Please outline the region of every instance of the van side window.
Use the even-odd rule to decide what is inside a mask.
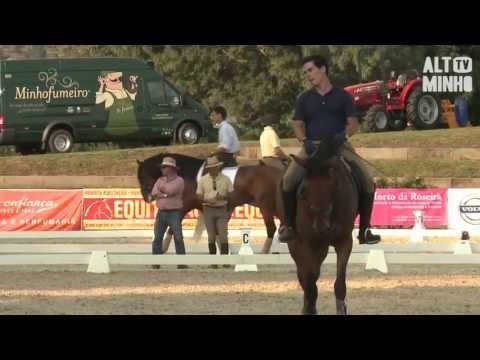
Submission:
[[[179,96],[178,94],[169,84],[165,83],[166,93],[167,99],[169,104],[174,104],[177,100]]]
[[[164,105],[168,104],[166,97],[164,85],[162,82],[148,82],[147,85],[150,96],[151,101],[155,104]]]

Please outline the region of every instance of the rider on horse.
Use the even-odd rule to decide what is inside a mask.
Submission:
[[[259,123],[264,127],[264,129],[260,137],[260,149],[263,163],[269,166],[275,167],[283,171],[288,167],[289,158],[282,149],[280,144],[280,140],[273,126],[279,123],[279,117],[273,114],[269,114],[259,119]]]
[[[226,121],[227,113],[226,109],[221,106],[215,106],[211,112],[210,116],[212,121],[218,126],[219,132],[219,145],[215,151],[210,154],[212,156],[217,156],[218,160],[223,163],[223,167],[232,167],[239,166],[235,158],[236,154],[240,151],[240,143],[234,127],[230,123]]]
[[[362,159],[357,155],[347,138],[353,136],[358,130],[358,120],[355,114],[355,108],[351,96],[342,89],[331,85],[328,75],[328,63],[320,56],[313,56],[303,59],[303,69],[305,78],[310,82],[313,87],[299,96],[297,100],[293,126],[296,137],[302,144],[302,149],[296,157],[306,159],[315,153],[321,140],[331,136],[341,145],[341,154],[355,173],[359,176],[360,190],[359,209],[360,221],[359,244],[375,244],[381,241],[380,236],[371,234],[370,223],[374,200],[375,188],[375,183]],[[305,173],[305,169],[292,160],[283,178],[282,187],[282,194],[285,216],[285,223],[280,231],[279,241],[284,242],[289,242],[296,238],[296,199],[297,189],[301,182]]]

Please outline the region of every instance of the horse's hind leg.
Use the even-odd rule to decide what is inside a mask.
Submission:
[[[264,221],[267,231],[267,238],[265,241],[262,251],[263,254],[269,254],[271,249],[272,244],[276,229],[276,225],[275,224],[273,215],[271,211],[264,208],[260,208]]]
[[[336,303],[337,315],[347,315],[347,309],[345,301],[346,295],[346,273],[348,261],[352,250],[352,241],[347,238],[347,241],[343,241],[341,246],[340,245],[335,248],[337,255],[337,276],[334,287],[335,291]]]

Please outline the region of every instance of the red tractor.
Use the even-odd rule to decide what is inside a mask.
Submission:
[[[439,101],[433,96],[422,91],[422,81],[417,71],[409,71],[407,74],[401,74],[397,79],[393,71],[389,82],[380,81],[350,86],[344,89],[351,94],[360,116],[366,123],[369,131],[378,132],[392,130],[397,131],[405,129],[407,125],[412,126],[418,129],[432,129],[437,127],[441,122],[441,110]]]

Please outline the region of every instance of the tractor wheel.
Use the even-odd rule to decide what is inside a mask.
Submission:
[[[365,119],[367,127],[370,132],[381,132],[389,130],[389,115],[385,110],[384,106],[380,105],[375,105],[370,108],[365,115]]]
[[[441,121],[441,114],[439,102],[433,95],[424,93],[418,85],[411,93],[407,99],[406,114],[408,122],[414,125],[418,129],[433,129],[438,127]]]

